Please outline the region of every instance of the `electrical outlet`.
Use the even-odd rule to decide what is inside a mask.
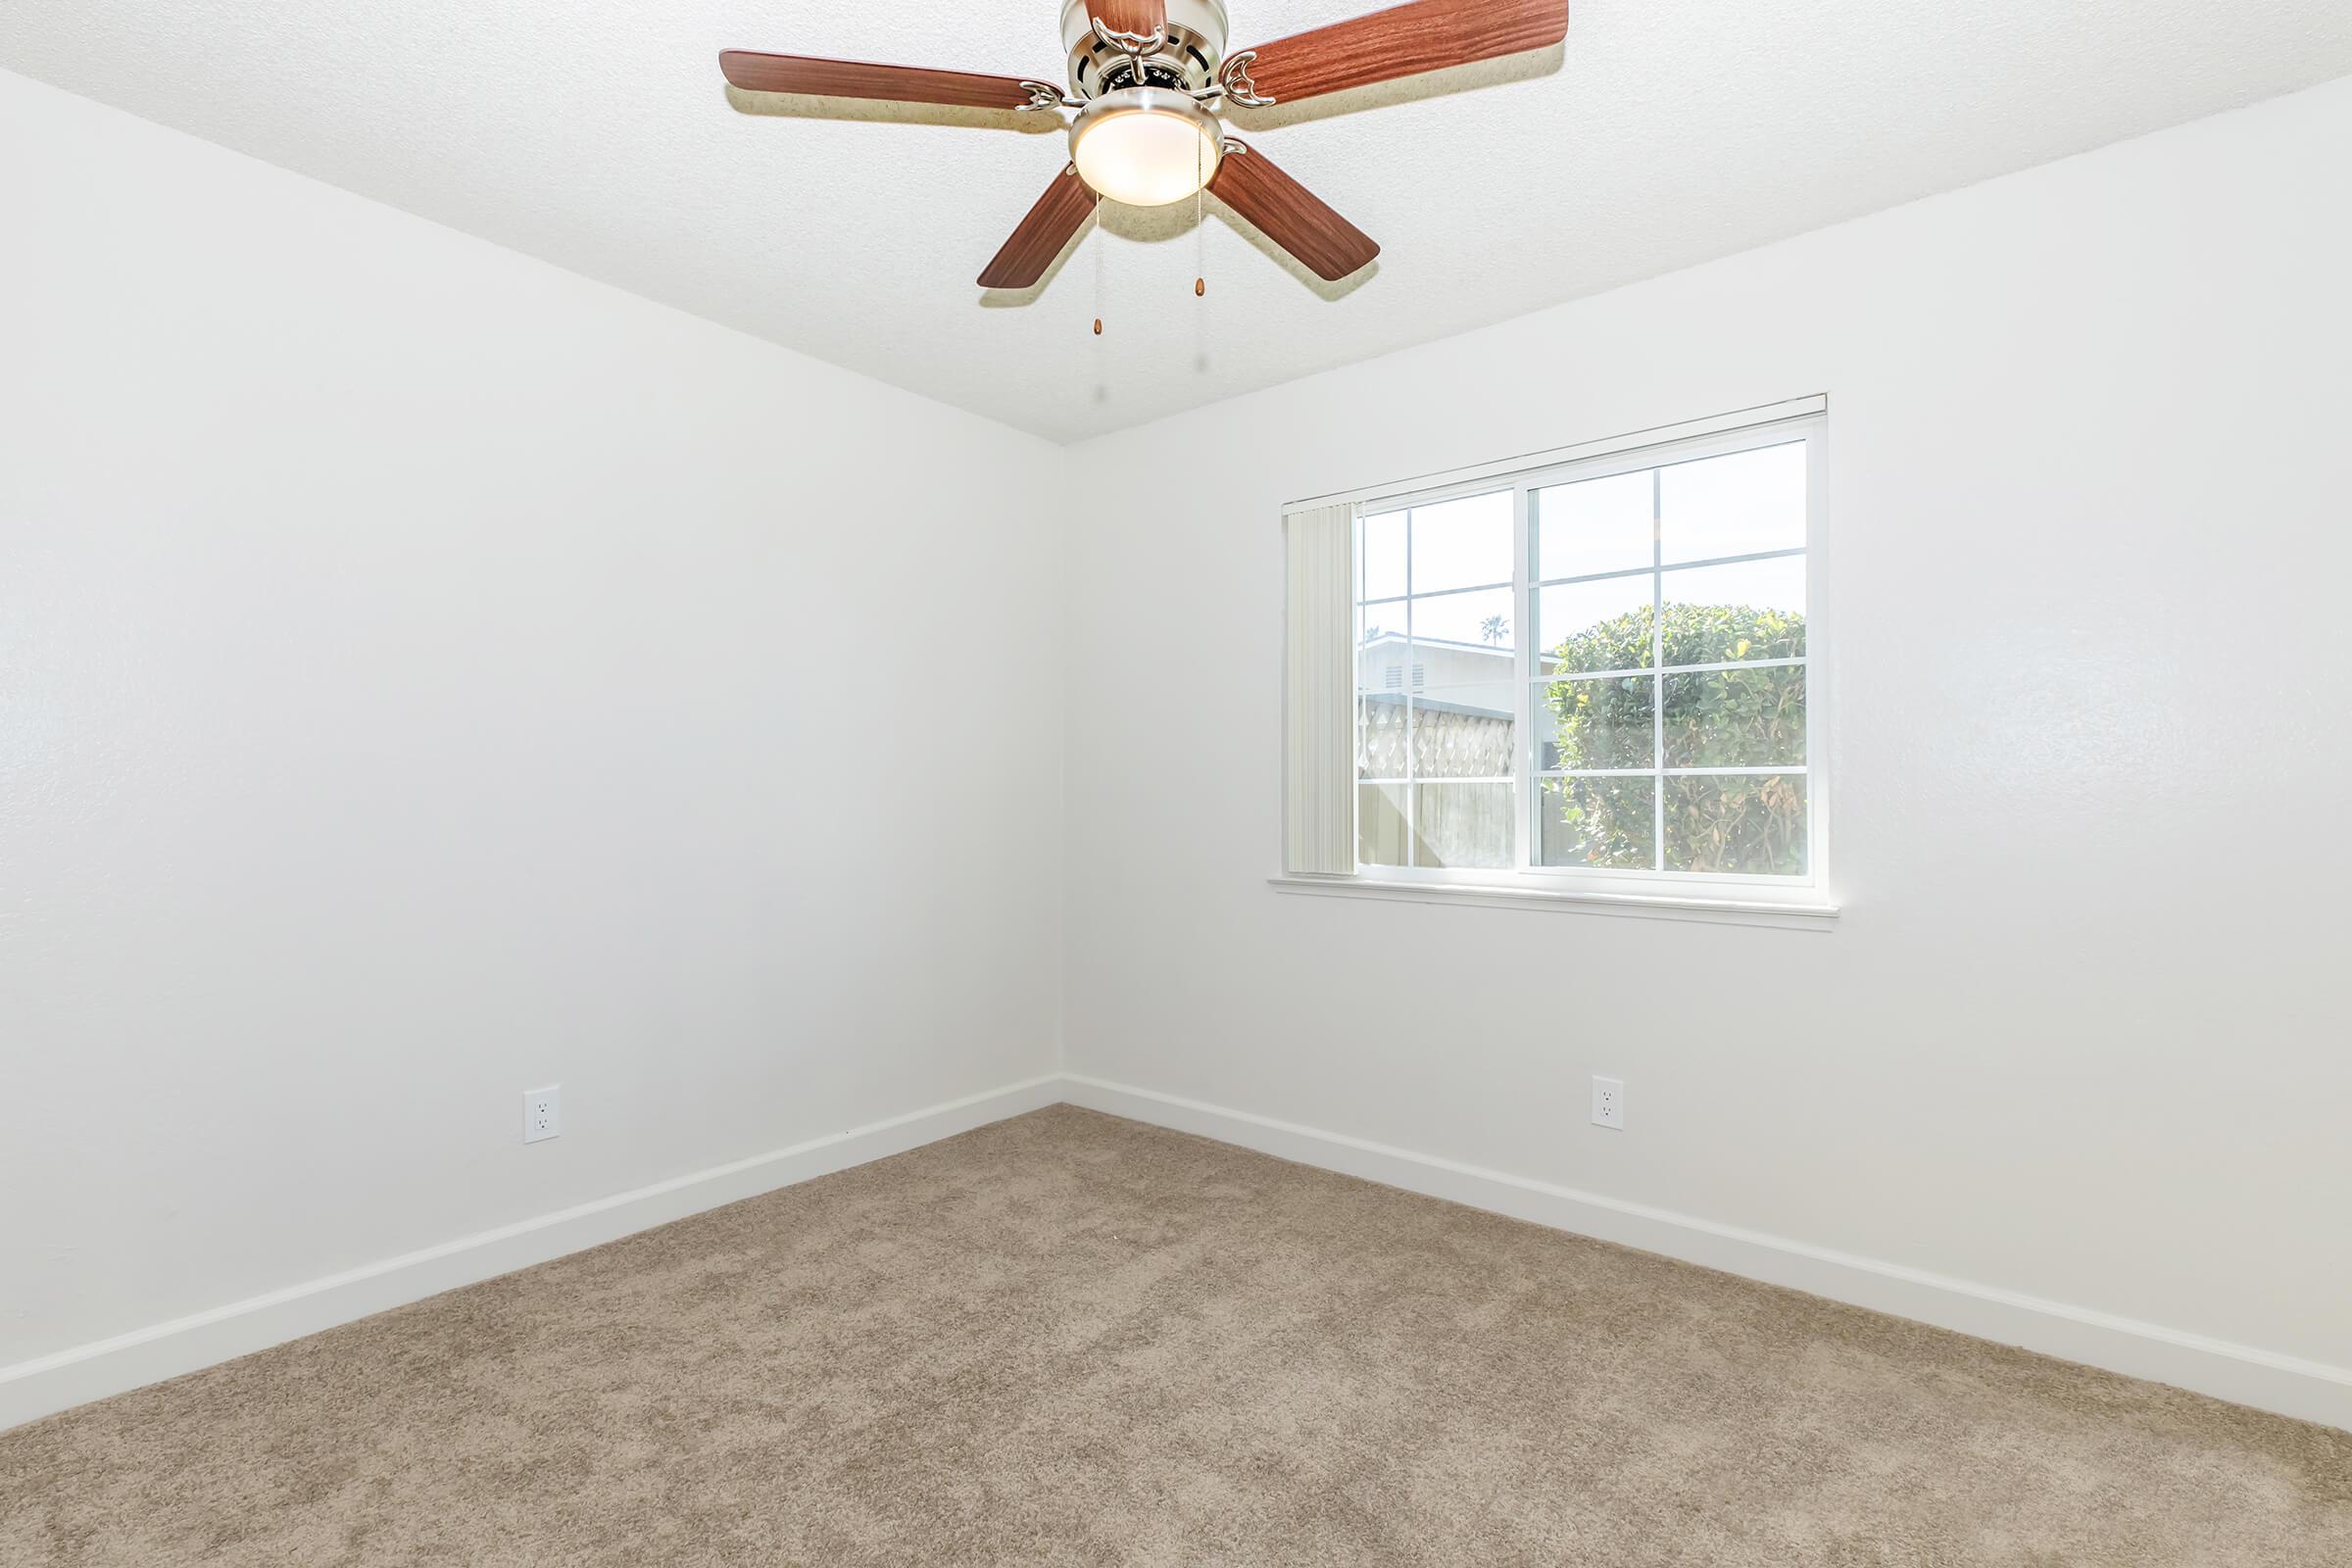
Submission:
[[[1592,1081],[1592,1099],[1591,1119],[1593,1124],[1617,1130],[1625,1129],[1625,1086],[1622,1080],[1593,1076]]]
[[[523,1142],[529,1144],[561,1136],[560,1085],[525,1091],[523,1098]]]

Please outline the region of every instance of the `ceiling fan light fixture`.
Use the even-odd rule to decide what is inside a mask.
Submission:
[[[1329,282],[1357,274],[1380,255],[1380,246],[1263,154],[1223,138],[1220,121],[1203,103],[1253,108],[1303,101],[1557,46],[1567,35],[1570,0],[1413,0],[1242,50],[1228,51],[1229,21],[1223,0],[1059,0],[1068,86],[1043,79],[740,50],[721,52],[721,73],[737,94],[838,98],[996,112],[998,122],[1079,110],[1069,128],[1070,157],[977,278],[982,289],[1018,291],[1038,287],[1106,198],[1123,205],[1167,206],[1213,188],[1221,205],[1280,251]]]
[[[1215,175],[1222,151],[1222,123],[1185,92],[1150,86],[1119,89],[1090,102],[1071,124],[1070,136],[1073,162],[1087,186],[1108,200],[1139,207],[1162,206],[1191,197]]]

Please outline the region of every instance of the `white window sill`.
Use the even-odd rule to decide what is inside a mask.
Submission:
[[[1839,912],[1836,906],[1792,905],[1719,899],[1408,881],[1386,881],[1363,877],[1277,876],[1268,885],[1281,894],[1497,907],[1553,909],[1582,913],[1822,931],[1833,930]]]

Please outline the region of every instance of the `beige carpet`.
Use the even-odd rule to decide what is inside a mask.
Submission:
[[[2106,1565],[2352,1564],[2352,1435],[2263,1415],[1064,1106],[684,1222],[0,1436],[0,1564],[1082,1564]]]

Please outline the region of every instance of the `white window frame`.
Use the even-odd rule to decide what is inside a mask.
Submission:
[[[1827,681],[1835,617],[1823,564],[1830,548],[1823,490],[1828,400],[1812,398],[1317,500],[1316,504],[1352,504],[1359,549],[1364,518],[1509,489],[1513,496],[1513,617],[1523,634],[1514,639],[1515,795],[1514,866],[1503,870],[1357,864],[1352,876],[1274,879],[1287,892],[1356,893],[1449,902],[1599,907],[1638,913],[1730,917],[1747,923],[1817,926],[1838,912],[1830,895],[1831,773],[1828,751],[1834,696]],[[1532,496],[1544,488],[1792,442],[1806,445],[1806,644],[1807,697],[1805,772],[1808,808],[1807,870],[1803,875],[1711,874],[1537,864],[1543,777],[1536,768],[1537,646],[1534,608],[1542,583],[1534,554]],[[1662,582],[1663,546],[1654,540],[1650,565],[1622,572]],[[1788,556],[1796,552],[1779,550],[1706,560],[1705,564]],[[1351,784],[1348,805],[1351,823],[1360,794]],[[1791,768],[1726,769],[1785,775]],[[1656,777],[1653,768],[1626,770],[1634,776]],[[1612,672],[1579,672],[1582,679]]]

